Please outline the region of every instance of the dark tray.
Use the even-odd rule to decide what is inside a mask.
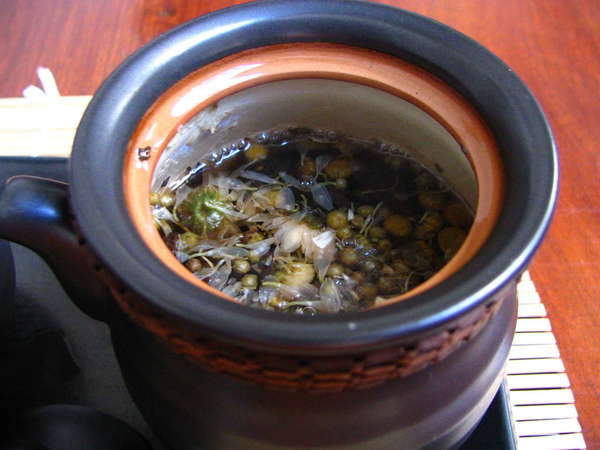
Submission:
[[[61,392],[55,393],[52,402],[79,404],[97,409],[125,421],[147,438],[157,450],[163,448],[150,430],[133,403],[125,387],[111,344],[107,326],[86,316],[71,303],[47,266],[36,254],[21,246],[12,244],[16,276],[15,299],[31,299],[64,333],[72,354],[81,372],[65,383]],[[516,448],[509,412],[508,398],[504,385],[497,394],[482,421],[462,446],[460,450],[510,450]],[[0,162],[0,187],[8,177],[16,175],[31,175],[67,181],[67,160],[62,158],[31,158],[1,157]]]

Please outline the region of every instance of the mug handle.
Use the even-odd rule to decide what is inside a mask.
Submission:
[[[69,296],[82,311],[94,319],[106,322],[108,315],[107,308],[111,297],[109,289],[102,283],[98,273],[98,267],[88,263],[89,255],[82,238],[77,236],[70,217],[68,194],[68,184],[54,180],[30,176],[15,176],[8,180],[0,197],[0,239],[6,239],[30,248],[44,259],[50,267]]]

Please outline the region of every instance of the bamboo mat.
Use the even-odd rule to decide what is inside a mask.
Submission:
[[[6,98],[0,99],[0,156],[33,156],[66,157],[70,155],[71,147],[76,128],[86,107],[92,96],[67,96],[42,99]]]
[[[518,450],[562,450],[586,448],[567,374],[561,359],[545,308],[529,276],[526,272],[518,286],[519,308],[516,333],[506,367],[506,380]],[[0,99],[0,156],[68,157],[77,125],[91,97],[86,96],[35,99],[13,98]]]
[[[586,448],[569,380],[561,358],[546,310],[527,271],[518,283],[518,316],[516,330],[505,371],[514,430],[519,450],[562,450]]]

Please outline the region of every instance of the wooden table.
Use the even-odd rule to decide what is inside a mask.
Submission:
[[[600,397],[600,280],[596,277],[597,257],[600,253],[600,239],[593,234],[600,229],[600,153],[596,148],[600,143],[600,2],[593,0],[391,0],[387,3],[434,18],[479,41],[511,66],[537,96],[553,127],[561,153],[561,194],[554,222],[531,267],[531,273],[548,311],[573,388],[588,448],[600,448],[600,415],[597,411]],[[219,8],[243,2],[231,0],[2,0],[0,4],[0,97],[20,96],[25,85],[37,83],[35,72],[37,66],[51,67],[63,95],[80,95],[93,93],[105,77],[130,53],[159,34],[189,19]]]

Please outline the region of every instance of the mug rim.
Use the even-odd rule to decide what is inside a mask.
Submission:
[[[464,243],[454,257],[429,279],[409,291],[370,308],[387,307],[433,287],[460,269],[482,246],[494,227],[501,207],[504,185],[503,172],[495,142],[485,124],[469,104],[452,89],[430,74],[408,63],[378,52],[335,44],[323,43],[303,43],[269,46],[245,51],[228,57],[203,67],[185,77],[161,95],[145,114],[132,136],[125,158],[124,173],[124,194],[131,220],[147,245],[165,266],[204,291],[230,301],[234,299],[197,278],[179,262],[167,247],[156,229],[150,210],[150,187],[160,160],[178,130],[202,111],[213,108],[228,97],[256,87],[280,81],[301,80],[319,80],[340,81],[381,90],[415,106],[444,128],[455,141],[474,172],[478,197],[472,225]],[[137,154],[139,149],[147,149],[142,162]]]
[[[135,292],[167,314],[218,338],[239,343],[239,339],[271,348],[324,349],[358,347],[427,332],[456,319],[466,312],[483,303],[521,272],[543,238],[552,215],[558,188],[558,167],[555,143],[549,126],[536,100],[520,80],[503,62],[471,39],[429,18],[388,6],[351,0],[305,1],[282,0],[247,4],[215,12],[193,20],[159,37],[130,57],[106,80],[88,107],[77,131],[70,165],[71,203],[81,231],[100,259]],[[382,51],[414,64],[437,76],[464,96],[486,121],[499,145],[508,180],[505,207],[492,234],[479,253],[456,274],[437,286],[406,301],[377,310],[329,316],[300,317],[265,311],[258,311],[217,298],[203,298],[200,306],[186,300],[196,294],[198,289],[167,272],[151,255],[129,220],[123,196],[123,153],[138,122],[152,104],[165,90],[197,68],[229,55],[260,46],[296,42],[325,41]]]

